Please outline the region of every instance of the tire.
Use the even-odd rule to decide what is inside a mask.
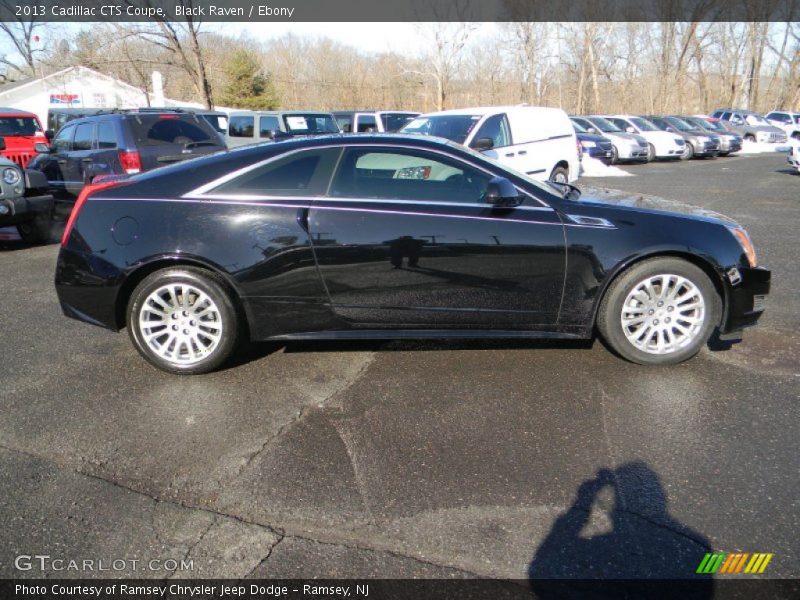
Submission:
[[[139,353],[150,363],[160,369],[173,374],[198,374],[213,371],[222,365],[234,353],[241,337],[241,320],[223,279],[212,272],[192,267],[176,267],[157,271],[147,276],[133,291],[127,307],[126,322],[132,343]],[[184,296],[189,296],[188,306],[183,305]],[[201,314],[198,319],[193,311]],[[140,322],[146,317],[147,324]]]
[[[615,165],[619,163],[619,153],[617,147],[614,145],[612,145],[612,155],[610,161],[610,165]]]
[[[651,162],[655,160],[656,158],[656,153],[655,148],[653,144],[649,143],[648,145],[647,162]]]
[[[722,308],[721,298],[708,276],[697,266],[679,258],[663,257],[643,261],[626,270],[614,280],[602,299],[597,318],[597,328],[603,340],[616,353],[629,361],[644,365],[666,365],[677,364],[695,356],[707,342],[720,321]],[[669,293],[675,293],[674,299],[689,294],[679,305],[670,304]],[[636,322],[640,319],[646,320],[637,329]],[[651,284],[652,294],[647,292],[647,283]],[[666,292],[667,296],[659,300],[659,294]]]
[[[756,138],[752,134],[748,134],[744,136],[744,140],[747,141],[755,143],[756,142]]]
[[[31,244],[49,243],[51,236],[51,229],[52,221],[51,216],[48,212],[47,214],[37,214],[33,219],[17,224],[17,231],[24,242]]]
[[[685,145],[683,153],[680,156],[680,160],[684,160],[683,161],[691,159],[694,155],[694,147],[691,143],[687,141]]]
[[[730,152],[729,152],[725,151],[727,152],[721,152],[717,155],[720,157],[725,157],[729,156]]]
[[[557,183],[569,183],[568,170],[564,167],[558,166],[553,169],[550,175],[549,181]]]

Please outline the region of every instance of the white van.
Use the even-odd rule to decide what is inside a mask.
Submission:
[[[401,129],[402,133],[423,134],[443,137],[482,152],[507,166],[538,180],[547,180],[564,183],[576,180],[579,173],[579,156],[576,135],[567,114],[561,109],[524,106],[506,106],[450,110],[422,115],[413,120]]]

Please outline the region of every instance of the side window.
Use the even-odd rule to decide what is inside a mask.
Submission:
[[[731,113],[729,112],[722,112],[720,118],[723,120],[729,121],[731,117]]]
[[[230,118],[229,125],[229,137],[253,137],[254,131],[254,116],[234,116]]]
[[[396,149],[392,150],[360,148],[346,150],[335,179],[331,195],[339,197],[428,201],[442,201],[458,203],[476,203],[480,201],[487,184],[491,177],[483,172],[457,160],[426,152]]]
[[[628,128],[632,128],[632,125],[623,119],[615,118],[608,118],[607,120],[611,121],[615,125],[623,131],[627,131]]]
[[[358,114],[357,117],[357,132],[372,132],[377,131],[377,124],[376,119],[374,115],[364,114]]]
[[[261,116],[259,119],[259,136],[262,138],[272,138],[272,131],[280,131],[280,124],[277,116]]]
[[[744,120],[742,116],[740,114],[736,113],[732,113],[730,119],[731,123],[740,125],[744,124]]]
[[[263,196],[311,196],[324,194],[330,181],[337,160],[341,152],[341,148],[324,148],[304,151],[288,155],[246,173],[217,187],[210,194],[241,194]]]
[[[473,144],[480,139],[487,138],[493,140],[493,147],[501,147],[511,145],[511,138],[507,119],[504,113],[490,117],[486,120],[473,138]]]
[[[336,122],[339,127],[344,133],[348,133],[352,132],[353,116],[352,114],[347,114],[343,115],[336,115],[335,118]]]
[[[104,121],[97,124],[97,131],[98,149],[112,149],[116,148],[118,144],[117,141],[116,133],[113,122],[108,121]]]
[[[85,123],[77,125],[73,142],[73,151],[82,151],[91,150],[92,146],[94,131],[94,123]]]
[[[69,152],[72,148],[72,139],[75,132],[75,126],[66,126],[61,129],[53,140],[53,146],[54,152]]]

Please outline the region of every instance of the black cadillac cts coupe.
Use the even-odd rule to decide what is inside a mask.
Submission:
[[[596,332],[622,357],[641,364],[673,364],[694,356],[716,329],[724,339],[740,338],[742,329],[759,320],[770,285],[770,272],[759,267],[747,232],[726,217],[680,205],[648,207],[640,200],[601,201],[584,198],[574,186],[538,183],[462,146],[427,136],[367,135],[293,139],[226,151],[121,180],[106,181],[85,187],[67,224],[57,265],[56,285],[63,312],[71,317],[117,331],[126,325],[136,349],[155,366],[174,373],[202,373],[219,367],[244,340],[403,338],[590,338]]]

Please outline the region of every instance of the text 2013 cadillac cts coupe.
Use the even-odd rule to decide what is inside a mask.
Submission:
[[[56,286],[63,311],[68,316],[114,330],[127,326],[135,348],[153,365],[174,373],[201,373],[219,367],[243,340],[488,337],[517,338],[591,338],[596,330],[621,357],[643,364],[674,364],[695,355],[717,327],[723,338],[736,338],[761,316],[771,273],[759,267],[747,232],[723,216],[683,206],[683,214],[664,206],[650,208],[624,200],[614,204],[584,198],[570,185],[538,183],[471,150],[443,140],[419,136],[367,134],[293,139],[223,152],[117,181],[107,181],[85,188],[67,224],[57,265]]]

